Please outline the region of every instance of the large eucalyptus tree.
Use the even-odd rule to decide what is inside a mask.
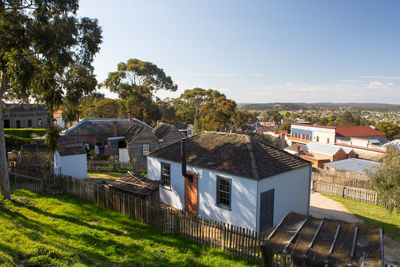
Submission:
[[[77,17],[78,0],[1,0],[0,5],[0,103],[10,99],[21,102],[34,101],[45,105],[50,112],[60,105],[75,105],[81,97],[93,91],[97,83],[91,66],[94,56],[99,50],[102,37],[102,32],[97,20],[85,17],[81,18]],[[7,167],[2,110],[0,107],[0,192],[6,198],[10,198],[9,180]]]

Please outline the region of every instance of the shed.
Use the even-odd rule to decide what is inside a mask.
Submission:
[[[83,179],[87,178],[87,155],[86,151],[83,146],[79,147],[63,147],[59,146],[61,147],[55,152],[54,157],[54,173],[59,174],[71,176],[79,179]]]
[[[332,172],[332,174],[336,174],[336,172],[349,172],[361,175],[366,175],[366,171],[367,169],[371,169],[379,166],[381,164],[380,163],[372,161],[360,159],[352,158],[350,159],[342,160],[325,164],[325,169]]]
[[[261,247],[264,266],[383,266],[384,262],[383,237],[383,227],[373,226],[360,223],[349,223],[337,220],[325,219],[319,219],[309,216],[299,214],[291,211],[272,232]]]
[[[133,195],[152,202],[153,203],[159,203],[159,182],[152,180],[146,178],[138,174],[128,171],[127,174],[108,186],[116,190]]]

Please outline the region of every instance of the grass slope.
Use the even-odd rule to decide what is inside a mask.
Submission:
[[[381,206],[355,201],[349,199],[323,194],[332,199],[341,203],[351,212],[361,219],[367,224],[380,226],[384,227],[385,234],[391,237],[395,240],[400,241],[400,212],[395,210],[391,213],[385,208]]]
[[[0,198],[0,265],[11,266],[23,265],[28,266],[63,266],[67,265],[80,266],[92,265],[107,266],[202,266],[245,266],[250,264],[244,260],[234,257],[218,249],[209,248],[134,221],[120,214],[69,196],[56,197],[48,194],[36,193],[25,190],[18,189],[13,191],[13,202]]]

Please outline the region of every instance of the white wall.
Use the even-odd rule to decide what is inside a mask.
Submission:
[[[56,174],[61,174],[81,179],[86,179],[87,177],[87,156],[88,155],[84,154],[65,156],[60,156],[58,152],[59,151],[56,151],[55,156],[55,165],[54,170]]]
[[[258,187],[258,203],[260,203],[260,194],[271,189],[275,189],[274,196],[274,214],[273,225],[275,226],[291,211],[303,214],[307,214],[309,207],[310,188],[311,170],[311,166],[305,166],[307,167],[300,168],[260,180]],[[260,206],[257,206],[257,232],[259,229]]]
[[[198,173],[198,210],[200,216],[247,228],[256,230],[257,185],[257,181],[239,177],[228,174],[195,167],[188,165],[186,170]],[[181,163],[158,159],[148,156],[147,160],[148,178],[154,180],[161,180],[161,161],[167,163],[171,164],[171,189],[160,186],[160,198],[162,202],[179,209],[184,209],[184,179],[181,173]],[[217,175],[232,179],[231,206],[231,210],[229,210],[216,206],[216,179]]]

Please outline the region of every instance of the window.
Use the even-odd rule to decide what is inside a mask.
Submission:
[[[319,142],[319,136],[316,136],[316,142]]]
[[[221,207],[230,209],[231,207],[231,179],[225,178],[218,176],[217,177],[217,205]]]
[[[38,119],[38,127],[41,127],[42,125],[42,120],[40,119]]]
[[[327,142],[329,145],[330,140],[331,139],[327,138]]]
[[[143,144],[142,147],[142,154],[143,156],[147,156],[150,152],[150,144]]]
[[[170,172],[170,164],[165,163],[161,163],[161,179],[162,185],[163,185],[167,187],[171,187]]]
[[[32,120],[30,119],[28,119],[28,128],[32,128]]]

